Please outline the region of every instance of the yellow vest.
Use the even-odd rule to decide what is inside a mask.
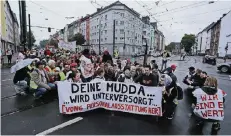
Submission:
[[[30,80],[30,88],[35,89],[39,88],[38,87],[38,85],[32,80]]]
[[[66,78],[65,74],[63,73],[65,72],[61,72],[59,73],[60,79],[60,81],[64,81]]]

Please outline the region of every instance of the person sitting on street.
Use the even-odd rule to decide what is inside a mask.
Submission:
[[[48,75],[48,74],[44,68],[43,63],[39,61],[39,62],[36,63],[36,69],[34,69],[34,70],[31,74],[30,87],[35,90],[35,92],[34,96],[39,98],[40,97],[48,91],[53,90],[55,90],[56,89],[55,84],[49,82],[50,80],[49,76]]]
[[[196,73],[195,69],[196,68],[192,67],[187,68],[189,69],[189,71],[185,78],[184,77],[183,83],[187,84],[185,85],[190,85],[190,82],[192,78]]]
[[[162,71],[162,73],[166,73],[167,74],[176,82],[177,82],[177,77],[173,74],[175,71],[177,67],[175,64],[172,64],[171,66]]]
[[[119,76],[117,80],[118,82],[131,83],[133,82],[133,78],[132,80],[131,74],[130,67],[127,67],[127,65],[124,69],[124,73],[123,73]]]
[[[80,76],[80,73],[74,72],[73,72],[69,74],[67,78],[67,81],[70,82],[78,83],[82,83]]]
[[[47,71],[49,78],[49,80],[51,83],[55,82],[55,76],[58,75],[59,72],[55,72],[56,64],[57,63],[53,60],[49,60],[48,62],[48,66],[45,67],[45,70]]]
[[[158,76],[155,75],[151,73],[151,67],[150,65],[146,65],[144,68],[144,74],[141,74],[135,79],[134,80],[135,83],[140,83],[141,85],[148,86],[158,86],[158,82],[159,82]]]
[[[103,68],[98,68],[95,72],[95,77],[92,81],[91,79],[91,82],[101,82],[105,81],[104,75],[105,73]]]
[[[225,96],[225,95],[221,89],[218,89],[218,86],[217,79],[213,77],[207,77],[203,87],[196,89],[193,93],[193,94],[196,98],[194,102],[193,100],[192,108],[194,109],[194,113],[192,117],[195,117],[197,122],[196,125],[201,127],[202,129],[205,121],[209,119],[202,119],[202,116],[199,115],[198,112],[202,112],[197,108],[196,108],[199,103],[198,104],[198,99],[201,99],[201,95],[206,95],[206,97],[205,98],[214,98],[214,95],[218,95],[217,96],[218,101],[225,102],[223,101]],[[212,119],[208,120],[213,122],[211,134],[216,134],[220,129],[220,125],[219,120]],[[206,103],[210,100],[206,99],[208,100],[205,99],[205,103]],[[211,108],[210,110],[212,110]],[[223,109],[223,106],[222,107]]]
[[[30,79],[29,71],[28,67],[25,67],[17,71],[16,72],[13,79],[13,82],[15,86],[15,90],[17,94],[24,95],[26,95],[27,90],[29,86],[28,87],[28,83]]]
[[[204,84],[206,78],[202,76],[204,75],[202,73],[202,75],[201,77],[202,70],[198,69],[197,68],[196,73],[192,78],[190,82],[189,80],[189,85],[192,87],[202,87]]]
[[[174,85],[174,86],[172,85],[174,82],[170,76],[166,74],[164,74],[161,76],[160,85],[162,86],[164,85],[165,86],[165,90],[163,94],[164,106],[163,105],[164,110],[163,117],[167,117],[166,118],[171,120],[173,117],[175,109],[178,103],[177,98],[177,89],[176,87],[178,86]]]
[[[62,81],[66,80],[67,73],[70,71],[70,66],[66,64],[65,63],[64,68],[63,70],[59,72],[59,74],[57,78],[57,81]]]

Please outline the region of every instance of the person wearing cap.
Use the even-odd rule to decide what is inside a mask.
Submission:
[[[176,76],[173,74],[177,67],[175,64],[172,64],[171,66],[162,71],[162,73],[166,73],[167,74],[176,82],[177,80]]]
[[[34,70],[31,74],[30,87],[35,90],[34,96],[38,98],[42,96],[42,95],[48,91],[55,89],[55,85],[51,83],[50,84],[50,80],[48,74],[44,68],[43,63],[40,61],[36,63],[36,68]]]

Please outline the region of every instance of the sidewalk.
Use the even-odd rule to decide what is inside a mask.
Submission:
[[[15,53],[12,57],[11,66],[10,67],[15,64],[18,56],[18,53]],[[2,57],[4,58],[3,64],[4,62],[3,66],[0,67],[3,68],[8,66],[8,60],[6,55]],[[1,63],[2,63],[2,62],[1,61]]]

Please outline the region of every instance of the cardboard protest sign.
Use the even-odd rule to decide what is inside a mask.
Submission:
[[[224,95],[222,91],[219,88],[218,91],[215,95],[209,95],[204,92],[201,88],[194,90],[193,94],[197,99],[197,103],[194,110],[194,113],[198,116],[205,119],[219,120],[223,120],[224,118],[224,108],[223,99]]]
[[[163,87],[148,87],[137,84],[130,83],[110,82],[104,82],[99,82],[81,83],[59,82],[58,83],[59,105],[60,113],[65,114],[70,114],[87,111],[99,108],[104,108],[110,110],[126,112],[144,115],[149,115],[162,116],[162,109],[161,105],[162,97],[162,93]]]
[[[83,55],[82,55],[80,59],[81,62],[80,65],[81,72],[84,78],[88,78],[93,76],[94,74],[94,65],[91,61],[91,60],[87,58]]]

